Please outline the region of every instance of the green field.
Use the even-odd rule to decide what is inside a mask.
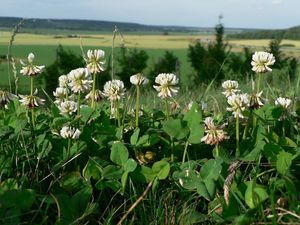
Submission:
[[[81,54],[80,44],[82,44],[84,50],[99,48],[105,50],[107,58],[111,54],[111,50],[113,35],[100,33],[99,34],[83,32],[77,33],[73,31],[68,35],[66,31],[62,32],[59,35],[52,31],[48,35],[44,34],[37,34],[21,33],[16,35],[12,48],[12,55],[16,60],[18,70],[20,67],[19,59],[26,59],[29,52],[33,52],[36,56],[36,64],[50,65],[55,59],[55,52],[58,45],[60,44],[78,54]],[[211,35],[196,35],[188,34],[184,35],[172,34],[167,35],[147,34],[123,34],[122,36],[118,34],[115,39],[115,49],[116,55],[121,44],[125,44],[126,47],[142,49],[146,50],[149,56],[148,65],[148,69],[157,58],[163,55],[166,50],[172,51],[179,59],[180,63],[180,74],[183,82],[189,79],[189,75],[193,72],[187,58],[187,49],[190,44],[194,44],[197,40],[205,44],[211,42],[215,37]],[[270,40],[227,40],[233,52],[239,52],[245,47],[250,48],[253,52],[267,47]],[[287,40],[283,40],[282,44],[288,47],[283,47],[284,52],[289,55],[299,57],[300,49],[300,41]],[[0,56],[4,57],[7,53],[8,45],[11,35],[9,31],[0,31]],[[0,63],[0,86],[8,86],[8,68],[6,62]],[[20,76],[20,88],[27,86],[28,80]],[[70,37],[71,33],[74,36]]]

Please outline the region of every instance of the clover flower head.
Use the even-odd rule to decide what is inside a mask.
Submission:
[[[232,111],[235,118],[240,117],[240,118],[244,118],[242,112],[246,110],[248,107],[250,103],[249,97],[248,94],[235,94],[228,97],[227,101],[230,106],[231,107],[227,107],[228,112],[229,111]]]
[[[105,83],[104,88],[104,96],[108,98],[111,101],[116,101],[122,99],[120,98],[124,98],[126,89],[125,90],[123,81],[117,80],[113,80]]]
[[[22,106],[23,105],[27,107],[27,108],[32,109],[44,104],[45,100],[36,96],[38,92],[37,88],[34,93],[32,94],[34,95],[19,95],[21,99],[19,100]]]
[[[90,73],[98,73],[105,70],[104,69],[102,66],[105,62],[104,59],[105,53],[104,51],[99,49],[94,49],[96,50],[88,50],[87,52],[87,56],[85,59],[85,60],[87,64],[87,69],[88,69]]]
[[[59,108],[61,116],[62,115],[71,115],[77,111],[77,103],[74,101],[70,100],[66,100],[62,102],[57,106]]]
[[[270,53],[262,51],[258,51],[260,52],[255,52],[252,57],[252,63],[251,61],[252,69],[252,70],[256,72],[257,73],[261,73],[269,71],[273,71],[272,70],[269,66],[273,65],[275,62],[275,57]]]
[[[291,105],[292,101],[293,100],[286,98],[280,97],[275,100],[275,105],[277,105],[281,106],[286,109]]]
[[[59,87],[67,88],[68,86],[68,81],[69,83],[68,76],[66,75],[62,75],[58,77],[59,81]]]
[[[33,53],[29,53],[28,58],[28,64],[24,63],[22,60],[20,61],[22,65],[22,70],[21,68],[20,73],[24,75],[25,76],[36,76],[42,73],[45,67],[44,65],[42,66],[33,65],[33,61],[35,57]]]
[[[75,93],[83,93],[88,91],[91,89],[91,85],[93,81],[92,82],[90,74],[87,68],[78,68],[73,70],[68,74],[68,78],[69,82],[68,84],[71,90]]]
[[[130,78],[130,82],[134,85],[138,86],[139,85],[145,85],[150,81],[144,76],[142,75],[144,74],[139,73],[138,74],[132,75]]]
[[[5,107],[3,108],[7,108],[8,103],[14,99],[15,98],[17,98],[17,96],[7,91],[4,91],[0,90],[0,108]]]
[[[68,89],[63,87],[57,87],[55,91],[54,90],[53,94],[56,98],[55,102],[56,104],[60,104],[62,102],[66,100],[68,93]]]
[[[233,80],[227,80],[222,83],[222,87],[226,90],[225,91],[221,93],[223,94],[227,97],[231,96],[231,95],[235,94],[241,90],[238,89],[239,85],[238,82]]]
[[[158,96],[163,99],[168,97],[172,97],[177,94],[179,87],[177,87],[179,80],[176,76],[175,74],[167,73],[160,73],[155,79],[155,83],[159,84],[159,86],[154,85],[153,87],[158,91]]]
[[[261,92],[257,93],[252,93],[249,97],[249,108],[253,109],[257,109],[263,106],[264,105],[263,100],[261,96],[263,92],[262,90]]]
[[[103,98],[104,100],[105,95],[104,97],[104,93],[103,93],[99,90],[95,90],[94,97],[95,102],[100,102]],[[91,91],[86,95],[85,99],[87,99],[92,100],[93,96],[93,91]]]
[[[224,140],[229,139],[229,137],[225,131],[223,129],[224,125],[222,126],[216,126],[213,121],[213,118],[211,117],[206,117],[204,121],[205,125],[205,131],[206,135],[200,140],[205,143],[211,145],[216,145],[223,141]]]
[[[81,132],[79,129],[72,127],[68,126],[64,126],[60,131],[60,136],[65,139],[79,139]]]

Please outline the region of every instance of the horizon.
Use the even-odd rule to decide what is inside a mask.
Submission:
[[[0,9],[0,14],[4,17],[19,17],[49,19],[70,19],[104,21],[122,22],[158,26],[206,27],[214,27],[218,22],[219,15],[223,16],[222,22],[225,27],[232,28],[257,29],[285,29],[299,25],[300,17],[298,10],[300,7],[300,1],[296,0],[203,0],[163,0],[142,1],[138,0],[112,0],[108,1],[100,0],[67,0],[63,1],[57,0],[12,0],[8,1],[0,0],[4,3]]]
[[[68,18],[54,18],[48,17],[50,18],[43,17],[45,18],[39,17],[28,17],[8,16],[2,16],[1,14],[0,18],[12,18],[29,20],[64,20],[77,21],[75,20],[82,21],[99,21],[97,22],[120,23],[133,24],[145,26],[170,27],[175,27],[194,28],[206,28],[213,29],[218,23],[218,22],[213,26],[187,26],[183,25],[165,24],[161,25],[153,24],[146,24],[137,22],[127,21],[116,21],[106,20],[92,19],[88,19]],[[252,30],[250,29],[257,30],[276,30],[287,29],[300,26],[300,21],[298,25],[290,26],[291,27],[277,28],[265,28],[245,27],[230,27],[226,26],[221,20],[221,22],[224,26],[225,29],[247,29]]]

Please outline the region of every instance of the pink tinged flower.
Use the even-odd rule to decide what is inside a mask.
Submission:
[[[103,92],[105,97],[106,97],[111,101],[117,101],[121,99],[122,98],[124,98],[126,89],[124,88],[124,84],[122,81],[118,80],[113,80],[105,83],[104,87],[104,91]]]
[[[72,70],[68,75],[69,84],[68,82],[68,84],[71,90],[75,93],[81,93],[88,92],[91,88],[92,81],[91,78],[89,71],[85,68],[80,68]]]
[[[257,73],[261,73],[269,71],[271,71],[273,70],[269,67],[275,63],[275,57],[271,54],[267,52],[259,51],[261,52],[255,52],[252,57],[252,63],[251,61],[252,69],[252,70],[256,72]]]
[[[209,117],[208,117],[204,119],[205,127],[205,131],[206,135],[200,140],[203,142],[204,142],[209,145],[216,145],[223,141],[224,140],[229,139],[229,135],[228,137],[227,132],[224,131],[223,128],[225,125],[220,126],[216,126],[213,121],[213,118]]]
[[[241,90],[238,89],[239,85],[238,82],[233,80],[227,80],[222,83],[222,87],[224,88],[224,92],[221,93],[223,94],[227,97],[231,96],[231,95],[235,94]]]
[[[17,96],[9,92],[0,90],[0,108],[3,107],[7,108],[7,104],[15,98],[17,98]]]
[[[88,50],[87,55],[87,56],[85,59],[85,60],[87,64],[87,69],[88,69],[90,73],[98,73],[104,71],[104,69],[102,65],[105,64],[105,59],[104,61],[105,53],[104,51],[99,49],[94,49],[96,50]]]
[[[179,80],[176,76],[175,74],[167,73],[162,73],[158,75],[155,80],[155,84],[156,83],[160,85],[156,85],[152,86],[158,91],[158,96],[163,99],[168,97],[172,97],[178,93],[179,87],[177,87]]]
[[[248,97],[250,98],[249,108],[253,109],[257,109],[262,107],[264,105],[263,100],[261,96],[263,92],[264,91],[262,91],[258,93],[254,93]]]
[[[248,94],[236,94],[228,97],[227,101],[230,107],[227,107],[227,110],[232,112],[235,118],[240,117],[240,118],[244,118],[243,114],[242,114],[249,106],[250,102]]]
[[[275,105],[278,105],[286,109],[291,105],[292,101],[293,100],[286,98],[280,97],[275,100]]]
[[[59,78],[59,87],[67,88],[68,86],[68,81],[69,83],[68,79],[68,76],[66,75],[61,75]]]
[[[44,104],[45,100],[36,96],[38,92],[37,89],[36,89],[33,95],[19,95],[21,99],[19,100],[22,106],[23,105],[27,107],[27,108],[32,109]]]
[[[40,66],[34,65],[33,62],[35,57],[33,53],[29,53],[28,58],[28,64],[24,63],[22,60],[20,61],[23,67],[22,68],[20,71],[21,74],[25,76],[36,76],[42,73],[45,66],[44,65]]]
[[[60,136],[65,139],[79,139],[81,132],[79,129],[72,127],[68,126],[64,126],[60,131]]]

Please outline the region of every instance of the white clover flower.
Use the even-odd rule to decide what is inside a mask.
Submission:
[[[60,103],[60,105],[58,105],[59,111],[60,109],[60,114],[63,115],[71,115],[77,111],[77,103],[73,101],[67,100],[65,101]]]
[[[36,96],[38,92],[38,90],[36,89],[33,95],[19,95],[21,99],[19,100],[21,103],[21,105],[23,105],[31,109],[34,108],[38,107],[39,106],[44,104],[45,100]]]
[[[102,66],[105,62],[104,59],[105,53],[104,51],[99,49],[94,49],[96,50],[88,50],[87,53],[87,58],[85,58],[85,60],[87,64],[87,69],[88,69],[90,73],[98,73],[105,70],[104,69]]]
[[[163,99],[168,97],[172,97],[172,96],[177,94],[179,87],[176,87],[177,83],[178,85],[179,80],[176,76],[176,75],[169,73],[160,73],[155,79],[155,83],[159,84],[161,86],[152,86],[159,92],[158,95],[159,97]]]
[[[36,76],[42,73],[43,70],[45,66],[39,66],[33,65],[33,61],[35,57],[33,53],[29,53],[28,58],[28,64],[24,63],[21,59],[20,61],[23,67],[22,68],[19,72],[25,76]]]
[[[240,118],[244,118],[242,112],[245,111],[248,106],[249,106],[250,102],[248,94],[236,94],[228,97],[227,101],[230,106],[231,107],[227,107],[227,108],[228,111],[232,111],[235,118],[240,117]]]
[[[81,133],[82,132],[78,129],[73,127],[68,126],[64,126],[60,131],[60,136],[65,139],[79,139],[79,137]]]
[[[257,109],[263,106],[264,105],[263,100],[261,96],[263,92],[262,90],[261,92],[257,93],[253,93],[253,94],[249,96],[250,100],[249,107],[252,109]]]
[[[68,89],[63,87],[57,87],[55,91],[54,93],[53,91],[53,94],[56,98],[55,102],[56,104],[60,104],[62,102],[66,100],[68,93]]]
[[[139,73],[134,75],[133,74],[130,78],[130,81],[132,84],[137,86],[138,85],[145,85],[150,81],[144,76],[142,75],[144,74]]]
[[[94,99],[95,102],[99,102],[105,97],[104,94],[105,93],[103,93],[99,90],[95,90]],[[89,94],[86,95],[85,99],[90,100],[92,100],[93,96],[93,91],[90,91]]]
[[[105,83],[104,88],[104,95],[111,101],[115,101],[119,100],[124,97],[126,89],[124,87],[124,83],[122,81],[118,80],[113,80]]]
[[[67,88],[68,86],[68,81],[69,83],[68,76],[66,75],[61,75],[59,78],[59,87]]]
[[[215,145],[223,141],[224,140],[229,139],[229,137],[225,131],[223,129],[224,125],[222,126],[216,126],[213,121],[213,118],[209,117],[206,117],[204,121],[205,125],[205,131],[206,135],[200,140],[205,143],[211,145]]]
[[[268,71],[272,71],[272,70],[269,66],[273,65],[275,62],[275,57],[271,54],[267,52],[259,51],[261,52],[255,52],[252,57],[252,63],[251,61],[252,69],[252,70],[256,72],[257,73],[262,73]]]
[[[7,108],[7,104],[15,98],[17,98],[17,96],[9,92],[0,90],[0,108],[3,107]]]
[[[225,91],[221,93],[223,94],[227,97],[231,96],[231,95],[235,94],[241,90],[238,90],[239,85],[237,81],[231,80],[227,80],[222,83],[222,87],[226,90]]]
[[[275,100],[275,105],[279,105],[286,109],[291,105],[292,101],[293,100],[286,98],[280,97]]]
[[[83,93],[88,91],[91,89],[91,85],[93,81],[92,82],[91,77],[87,69],[85,68],[78,68],[73,70],[68,74],[68,78],[69,82],[68,84],[71,90],[75,93]]]

